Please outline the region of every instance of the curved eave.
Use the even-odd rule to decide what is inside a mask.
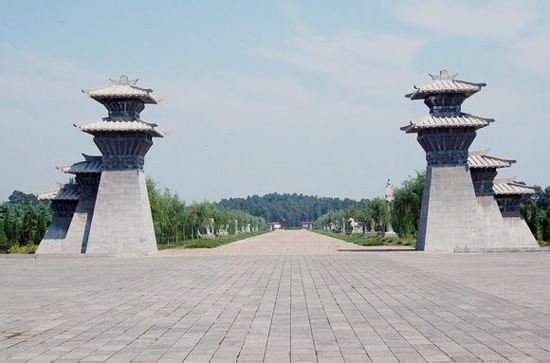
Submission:
[[[83,153],[82,154],[83,158],[84,156],[85,161],[100,161],[102,160],[102,156],[100,155],[90,155]]]
[[[74,164],[70,166],[61,167],[57,167],[57,169],[67,174],[75,174],[73,175],[82,174],[101,174],[102,170],[102,166],[101,162],[88,162],[84,161],[84,162]]]
[[[493,169],[511,167],[512,164],[518,162],[515,160],[507,159],[503,159],[483,154],[470,153],[468,157],[468,164],[471,169]]]
[[[162,101],[162,99],[151,94],[153,90],[138,87],[134,85],[114,85],[95,89],[82,89],[82,92],[87,94],[91,98],[99,102],[106,99],[127,98],[136,98],[141,100],[142,102],[150,104],[156,104]]]
[[[414,92],[405,95],[406,98],[410,98],[412,100],[424,99],[430,95],[443,94],[463,94],[467,98],[471,96],[480,91],[480,89],[476,90],[470,90],[448,89],[442,89],[438,90],[434,89],[435,90],[418,90]]]
[[[124,94],[118,95],[114,94],[90,95],[89,93],[89,97],[101,103],[104,100],[121,98],[119,99],[128,98],[136,98],[147,104],[157,104],[162,101],[162,99],[151,95],[129,94]]]
[[[77,123],[73,125],[84,132],[94,135],[101,133],[123,132],[139,132],[148,134],[153,137],[164,137],[167,133],[157,128],[156,124],[146,122],[142,120],[126,121],[114,121],[106,119],[102,119],[85,124],[78,125]]]
[[[55,189],[57,190],[53,190],[46,192],[35,194],[38,200],[45,201],[50,201],[54,199],[59,191],[59,189]]]
[[[416,133],[423,130],[429,129],[470,128],[479,129],[487,126],[496,120],[493,119],[483,118],[466,114],[462,114],[459,116],[454,116],[450,117],[444,116],[434,116],[430,115],[413,123],[412,121],[407,125],[399,128],[407,133]]]
[[[415,86],[416,91],[415,91],[404,96],[412,100],[423,99],[430,95],[439,94],[462,94],[467,98],[480,91],[482,87],[486,86],[486,83],[476,83],[458,80],[437,80],[419,87]]]
[[[67,174],[71,174],[70,170],[72,166],[60,166],[56,167],[56,169],[62,172]]]
[[[534,194],[541,189],[539,186],[529,186],[513,182],[493,182],[493,188],[495,196],[514,196],[514,195],[518,196]]]
[[[45,201],[78,201],[80,198],[80,191],[76,188],[66,188],[62,188],[54,191],[50,191],[45,193],[40,194],[37,196],[38,200]]]

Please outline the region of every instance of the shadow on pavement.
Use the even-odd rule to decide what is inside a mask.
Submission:
[[[371,249],[339,249],[336,251],[343,252],[416,252],[416,249],[412,248],[404,249],[406,248],[400,249],[380,248],[373,248]]]

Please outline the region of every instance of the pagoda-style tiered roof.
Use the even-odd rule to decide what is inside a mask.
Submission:
[[[487,155],[490,150],[485,150],[481,151],[475,151],[469,152],[468,159],[468,164],[470,168],[478,169],[487,168],[501,168],[510,167],[514,163],[516,163],[516,160],[503,159]]]
[[[53,190],[38,194],[34,194],[36,195],[38,200],[46,201],[50,201],[54,199],[57,195],[59,191],[59,189],[54,189],[56,190]]]
[[[102,172],[102,156],[92,156],[83,154],[85,161],[78,162],[70,166],[61,167],[57,167],[57,169],[65,173],[72,174],[94,174]]]
[[[154,90],[142,88],[136,86],[138,79],[130,80],[127,75],[122,75],[119,80],[115,80],[111,79],[112,85],[94,89],[83,89],[82,92],[86,93],[92,98],[100,102],[105,99],[128,98],[138,98],[144,103],[151,103],[156,104],[163,100],[151,94]]]
[[[506,179],[495,179],[493,183],[493,188],[495,196],[518,195],[525,195],[532,194],[541,189],[537,186],[529,186],[515,182],[515,178],[508,178]]]
[[[46,200],[50,201],[57,200],[78,200],[80,197],[80,187],[76,184],[66,184],[58,183],[59,189],[53,191],[49,191],[38,195],[38,200]]]
[[[456,79],[457,74],[451,75],[446,70],[442,70],[439,75],[430,75],[432,82],[419,86],[415,86],[416,91],[405,96],[413,100],[419,99],[423,99],[430,95],[435,94],[451,93],[462,94],[468,97],[480,91],[482,86],[483,87],[487,85],[484,83],[475,83],[459,80]]]
[[[407,133],[413,133],[424,129],[447,128],[471,128],[478,129],[489,125],[494,119],[480,117],[464,113],[461,113],[456,115],[443,116],[429,115],[415,122],[410,122],[410,124],[400,128]]]
[[[108,118],[104,118],[81,125],[73,125],[83,131],[92,134],[104,132],[141,132],[146,133],[154,137],[164,137],[165,133],[156,127],[159,125],[153,123],[149,123],[143,120],[121,121],[109,120]]]

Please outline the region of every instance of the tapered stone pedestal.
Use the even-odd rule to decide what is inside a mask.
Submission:
[[[148,196],[145,176],[143,170],[125,170],[121,171],[104,171],[101,176],[88,242],[86,254],[131,255],[149,255],[157,252],[156,241]]]
[[[96,198],[97,189],[95,188],[81,195],[66,236],[67,243],[71,245],[73,253],[85,253],[86,249],[93,216]]]
[[[44,237],[40,243],[35,253],[38,254],[71,254],[74,249],[65,239],[71,221],[71,217],[54,217]]]
[[[511,240],[514,241],[514,248],[538,248],[539,245],[524,219],[519,211],[512,211],[503,213],[504,222],[507,225]]]
[[[464,166],[450,167],[437,167],[427,166],[426,180],[423,198],[417,243],[416,248],[420,250],[450,250],[470,248],[478,249],[483,246],[485,234],[485,225],[483,221],[483,213],[478,206],[470,174],[468,168]]]
[[[539,188],[516,183],[511,180],[495,180],[494,186],[495,196],[505,224],[508,228],[508,232],[513,243],[513,248],[538,248],[539,245],[521,214],[519,210],[519,205],[524,195],[528,195],[536,192]]]
[[[45,235],[39,245],[35,253],[38,254],[72,254],[79,248],[66,239],[78,201],[77,186],[75,185],[62,186],[60,190],[52,195],[51,199],[45,194],[38,198],[42,200],[51,200],[54,217]],[[79,251],[75,253],[81,253]]]

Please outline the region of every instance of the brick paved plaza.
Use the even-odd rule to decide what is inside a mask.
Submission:
[[[0,258],[0,362],[27,361],[190,362],[364,362],[477,361],[550,362],[550,253],[443,254],[402,251],[373,251],[306,231],[278,231],[208,251],[188,250],[164,251],[159,257],[139,258]]]

